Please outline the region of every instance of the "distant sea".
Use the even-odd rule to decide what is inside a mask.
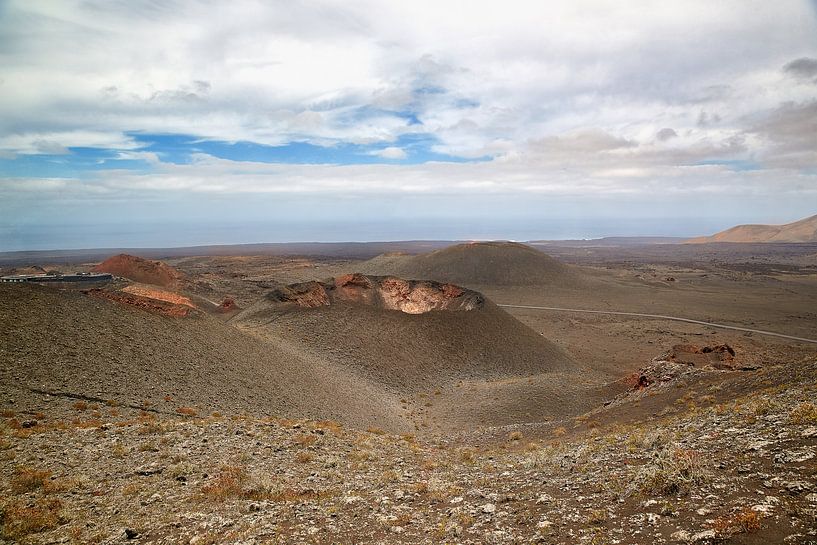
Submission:
[[[631,220],[538,219],[531,221],[494,221],[478,218],[455,221],[419,218],[411,221],[354,222],[329,222],[317,221],[283,222],[205,223],[96,224],[0,226],[0,251],[111,248],[158,248],[221,244],[241,244],[275,242],[324,242],[424,240],[546,240],[587,239],[611,236],[662,236],[689,237],[712,233],[730,226],[713,220],[669,219],[664,218]]]

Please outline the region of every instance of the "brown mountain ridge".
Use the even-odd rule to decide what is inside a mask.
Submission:
[[[785,243],[817,242],[817,215],[816,215],[791,223],[780,225],[746,224],[733,227],[710,236],[698,237],[691,239],[685,242],[695,244],[717,242],[752,243],[772,242]]]

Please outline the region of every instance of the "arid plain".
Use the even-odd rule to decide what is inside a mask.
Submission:
[[[816,539],[817,342],[669,319],[679,318],[817,340],[817,244],[681,244],[664,241],[603,239],[599,241],[515,243],[411,243],[221,247],[216,249],[146,250],[133,257],[98,253],[3,255],[2,274],[102,270],[118,276],[114,282],[90,288],[0,284],[0,400],[3,412],[0,458],[3,538],[10,542],[279,543],[654,543],[658,542],[811,543]]]

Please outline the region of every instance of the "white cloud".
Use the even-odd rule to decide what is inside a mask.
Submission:
[[[383,149],[372,152],[372,154],[386,159],[399,160],[405,159],[407,156],[406,152],[402,148],[398,147],[391,146]]]
[[[385,2],[370,0],[301,2],[249,0],[218,4],[178,0],[159,3],[19,0],[4,3],[0,28],[0,158],[65,153],[73,146],[114,149],[120,158],[148,161],[151,172],[116,171],[88,174],[67,184],[7,178],[0,186],[5,197],[26,193],[77,198],[137,195],[158,198],[174,190],[213,194],[296,193],[455,195],[459,193],[560,195],[580,198],[599,194],[664,196],[704,194],[761,196],[772,204],[777,193],[801,192],[813,200],[817,165],[814,142],[814,37],[817,33],[813,3],[792,0],[747,3],[741,0],[640,3],[617,2],[439,1]],[[432,151],[467,158],[491,158],[474,164],[374,165],[278,165],[230,162],[200,155],[190,166],[161,163],[161,154],[144,152],[129,134],[187,134],[198,138],[280,145],[290,142],[374,144],[383,159],[398,160],[408,157],[403,138],[426,132],[436,139]],[[744,172],[707,164],[720,161],[757,165],[759,170]]]
[[[122,141],[127,131],[176,132],[216,139],[281,144],[293,139],[319,142],[389,142],[419,129],[399,117],[360,109],[375,108],[413,109],[426,130],[440,137],[439,151],[471,157],[508,152],[528,141],[590,126],[626,138],[655,123],[705,134],[709,125],[697,126],[702,113],[734,129],[741,118],[788,100],[803,101],[814,88],[794,88],[781,67],[800,72],[812,60],[801,53],[812,45],[816,28],[813,9],[806,1],[748,5],[740,1],[639,4],[588,1],[556,3],[504,2],[324,2],[303,3],[247,1],[217,7],[200,2],[141,3],[51,2],[9,2],[0,26],[7,47],[2,58],[4,82],[0,87],[0,134],[3,150],[31,153],[38,147],[7,140],[13,135],[46,133],[66,136],[49,142],[64,147],[73,145],[68,135],[77,132],[109,133],[108,141]]]

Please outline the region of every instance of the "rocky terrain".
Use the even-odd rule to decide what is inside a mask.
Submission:
[[[176,416],[129,409],[112,400],[102,403],[45,398],[36,403],[6,399],[0,431],[0,504],[3,541],[31,543],[465,543],[812,543],[817,539],[817,409],[815,403],[817,365],[812,361],[744,373],[741,378],[715,371],[710,383],[676,382],[649,394],[649,388],[623,398],[622,404],[631,408],[647,395],[665,403],[663,411],[634,423],[619,422],[615,406],[542,427],[512,427],[485,437],[391,435],[378,429],[352,430],[330,421],[287,420],[232,414],[198,415],[181,406]],[[680,385],[688,386],[679,404],[663,397]],[[738,380],[742,394],[723,395]]]
[[[484,306],[485,301],[481,294],[452,284],[442,284],[431,281],[406,280],[395,277],[373,277],[357,273],[346,275],[323,282],[315,281],[285,286],[271,291],[265,298],[283,303],[291,302],[302,308],[311,308],[331,305],[337,303],[356,303],[387,310],[396,310],[410,314],[421,314],[437,310],[455,311],[460,310],[466,311],[479,309]]]
[[[652,318],[501,308],[495,302],[674,314],[815,337],[817,286],[804,266],[776,264],[776,271],[740,269],[749,263],[686,266],[640,257],[633,265],[604,260],[581,267],[569,266],[521,245],[501,243],[465,245],[417,256],[385,256],[366,262],[337,258],[196,257],[155,264],[155,269],[173,268],[180,281],[169,286],[121,279],[98,291],[27,285],[0,285],[0,543],[665,543],[817,543],[817,349],[808,343]],[[424,263],[427,280],[388,276],[405,263]]]

